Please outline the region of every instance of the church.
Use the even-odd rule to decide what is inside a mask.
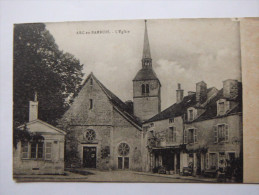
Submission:
[[[146,149],[143,143],[142,122],[159,113],[161,109],[161,84],[152,67],[152,61],[148,37],[146,22],[145,23],[144,42],[142,62],[142,67],[133,79],[133,105],[131,101],[124,102],[108,89],[105,86],[102,82],[97,79],[93,73],[89,74],[84,82],[79,93],[75,98],[71,106],[63,116],[59,122],[59,127],[66,131],[65,166],[70,167],[96,168],[102,170],[107,170],[126,169],[138,171],[143,170],[142,159]]]

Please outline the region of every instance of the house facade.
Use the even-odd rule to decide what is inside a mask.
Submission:
[[[192,110],[194,114],[191,118],[190,113],[184,125],[184,143],[188,152],[187,157],[188,164],[190,164],[193,170],[193,175],[209,172],[214,172],[220,169],[224,169],[228,166],[234,166],[233,164],[236,159],[241,158],[242,152],[242,134],[243,130],[242,117],[242,108],[241,83],[235,80],[227,80],[223,82],[223,88],[217,92],[217,93],[205,107],[205,110],[199,115],[197,114],[197,109],[189,107],[188,111]]]
[[[16,148],[13,149],[13,173],[16,174],[64,174],[64,151],[65,137],[66,133],[64,131],[57,128],[47,123],[42,121],[37,118],[38,114],[38,104],[37,100],[34,101],[30,101],[29,122],[24,125],[17,127],[22,131],[27,131],[31,138],[20,140],[17,144]]]

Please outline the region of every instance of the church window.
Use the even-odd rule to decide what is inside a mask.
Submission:
[[[146,91],[147,95],[149,92],[149,86],[150,85],[146,84]]]
[[[85,136],[88,141],[92,141],[95,140],[96,136],[96,134],[94,130],[91,129],[87,131]]]
[[[149,94],[149,84],[145,84],[147,85],[143,84],[141,85],[142,91],[143,96],[145,94]]]
[[[145,84],[142,84],[142,94],[145,94]]]
[[[91,77],[90,82],[90,86],[94,85],[93,84],[93,79]]]
[[[118,151],[119,155],[123,156],[127,156],[129,154],[130,148],[128,144],[126,143],[121,143],[118,147]]]
[[[93,99],[90,99],[90,104],[89,108],[90,110],[93,109]]]

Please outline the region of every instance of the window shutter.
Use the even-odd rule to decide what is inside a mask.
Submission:
[[[228,126],[229,125],[225,124],[225,141],[229,141],[229,131]]]
[[[184,144],[187,144],[187,130],[184,130]]]
[[[220,115],[219,102],[218,100],[217,103],[217,116]]]
[[[213,126],[214,132],[214,143],[217,143],[218,141],[218,127],[217,126]]]
[[[230,101],[226,101],[225,104],[225,114],[229,109],[230,111]]]
[[[197,143],[197,128],[195,128],[194,131],[194,143]]]
[[[173,141],[176,142],[176,127],[174,127],[173,130]]]
[[[46,144],[45,151],[45,159],[51,160],[49,159],[51,159],[51,150],[52,150],[51,146],[52,146],[51,142],[47,142]]]
[[[22,158],[29,158],[29,154],[28,156],[29,152],[29,143],[27,142],[22,142]]]
[[[206,153],[206,168],[209,169],[209,153]]]

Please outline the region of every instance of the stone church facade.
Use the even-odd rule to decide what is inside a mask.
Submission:
[[[66,166],[71,167],[79,167],[103,169],[122,169],[141,170],[141,137],[142,133],[141,128],[141,124],[135,116],[130,113],[129,107],[110,91],[91,73],[85,81],[81,90],[70,108],[63,117],[60,122],[68,133],[66,143],[66,151],[67,161]]]

